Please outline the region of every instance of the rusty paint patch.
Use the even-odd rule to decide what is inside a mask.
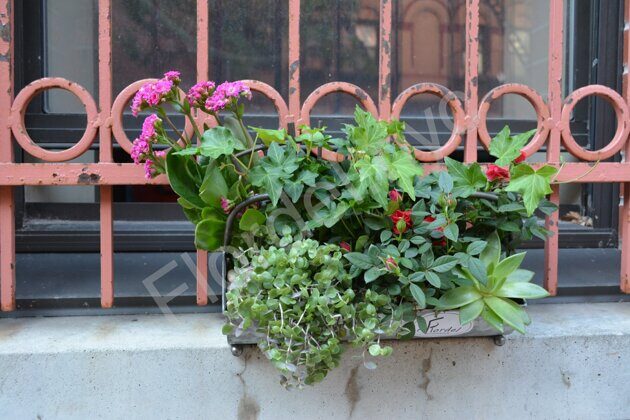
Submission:
[[[83,185],[91,185],[98,184],[101,178],[99,174],[91,173],[82,173],[78,176],[77,181],[77,183]]]
[[[362,101],[366,101],[367,99],[367,95],[362,89],[358,88],[357,87],[354,91],[354,93],[358,99],[359,98]]]
[[[10,23],[3,23],[5,24],[0,24],[0,39],[6,43],[10,43],[11,41],[11,28]]]
[[[295,72],[299,69],[299,65],[300,63],[299,59],[291,63],[291,64],[289,67],[289,78],[291,79],[295,78],[294,77]]]

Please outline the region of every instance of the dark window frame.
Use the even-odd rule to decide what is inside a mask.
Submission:
[[[15,189],[16,211],[16,244],[18,253],[72,253],[99,252],[98,204],[94,203],[79,205],[25,203],[23,186]],[[184,220],[175,203],[118,203],[114,204],[115,223],[114,244],[116,252],[174,252],[193,251],[193,227],[180,222],[166,233],[156,233],[175,220]],[[580,49],[574,83],[580,85],[595,83],[602,84],[620,90],[622,58],[618,46],[622,45],[623,6],[620,0],[592,0],[587,17],[590,29],[588,35],[589,49]],[[588,196],[584,201],[585,208],[596,223],[593,229],[583,229],[567,224],[561,225],[560,248],[609,248],[612,252],[618,245],[617,232],[619,188],[617,184],[597,184],[589,187]],[[31,81],[45,76],[43,49],[44,39],[42,16],[46,0],[27,0],[15,4],[16,27],[15,42],[15,92],[19,90]],[[82,132],[85,125],[85,117],[81,115],[29,112],[25,118],[29,132],[45,147],[68,147],[67,139],[69,134]],[[586,116],[576,114],[572,127],[574,135],[581,143],[600,148],[611,138],[615,128],[614,121],[601,109],[591,107],[590,114]],[[32,217],[42,213],[68,217],[77,220],[89,218],[94,222],[85,224],[83,228],[69,231],[62,223],[41,219],[31,224]],[[313,120],[314,125],[323,124],[335,129],[350,118],[323,116]],[[271,126],[277,122],[277,116],[256,115],[250,117],[249,124]],[[429,132],[428,119],[420,117],[407,119],[425,135]],[[130,137],[139,131],[139,122],[130,116],[124,116],[124,122]],[[510,123],[515,131],[523,131],[534,126],[532,121],[515,121]],[[496,133],[503,127],[504,120],[491,119],[488,123],[490,134]],[[33,100],[30,108],[43,110],[44,104],[41,95]],[[157,214],[163,217],[146,222],[137,216],[144,214]],[[21,148],[15,147],[16,162],[22,162],[24,158]],[[542,242],[533,241],[524,246],[528,248],[541,248]],[[586,36],[585,31],[573,31],[577,41]],[[599,56],[598,66],[593,70],[590,63]],[[447,139],[451,133],[439,131],[440,138]],[[485,151],[480,148],[480,161],[488,157]],[[575,13],[584,24],[585,13]],[[120,148],[115,144],[115,153],[120,153]],[[97,143],[91,148],[97,150]]]

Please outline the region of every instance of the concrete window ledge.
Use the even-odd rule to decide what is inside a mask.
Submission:
[[[564,304],[532,305],[528,309],[533,319],[528,335],[511,334],[503,347],[496,347],[490,338],[423,340],[394,343],[394,355],[380,361],[376,371],[365,370],[356,351],[349,349],[340,368],[334,370],[322,384],[300,391],[287,391],[278,384],[278,375],[256,348],[248,348],[240,358],[233,357],[220,329],[222,322],[221,315],[130,316],[0,319],[0,419],[92,419],[97,418],[130,419],[164,418],[175,419],[242,418],[246,419],[373,418],[451,418],[630,419],[630,303],[607,303],[602,304]]]

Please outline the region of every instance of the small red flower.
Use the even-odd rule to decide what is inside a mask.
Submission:
[[[435,221],[436,219],[432,216],[426,216],[423,220],[428,223],[431,223]],[[443,232],[444,228],[441,226],[437,228],[434,230],[441,232]]]
[[[527,156],[525,152],[521,150],[521,151],[520,155],[516,158],[515,158],[513,162],[516,164],[520,163],[526,160]]]
[[[402,200],[402,194],[399,193],[396,189],[392,189],[389,193],[389,199],[392,201],[398,201]]]
[[[447,245],[446,239],[445,238],[441,238],[441,239],[433,241],[433,246],[439,247],[443,247]]]
[[[351,251],[351,246],[346,242],[343,241],[339,243],[340,248],[341,248],[349,252]]]
[[[390,256],[385,260],[385,265],[388,271],[393,271],[397,269],[398,265],[394,258]]]
[[[393,230],[394,234],[401,234],[408,230],[412,226],[411,215],[411,210],[396,210],[390,217],[394,225]]]
[[[508,170],[499,166],[493,164],[489,164],[486,172],[486,176],[489,181],[492,182],[496,180],[509,180],[510,175]]]

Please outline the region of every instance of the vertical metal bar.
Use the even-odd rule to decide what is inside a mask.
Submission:
[[[113,162],[111,118],[112,93],[111,6],[111,0],[99,0],[98,7],[99,18],[98,22],[99,44],[98,50],[99,64],[98,68],[100,121],[99,136],[99,162]],[[106,308],[111,308],[114,302],[113,247],[113,195],[112,186],[100,186],[100,253],[101,275],[101,307]]]
[[[378,105],[380,118],[386,120],[390,119],[391,109],[391,83],[392,79],[391,75],[392,67],[391,61],[392,35],[392,21],[393,11],[392,0],[381,0],[380,5],[380,31],[379,54],[379,100]]]
[[[621,250],[621,262],[620,285],[622,292],[626,293],[630,293],[630,183],[624,183],[620,186],[623,193],[623,204],[620,210],[620,228]],[[625,101],[630,104],[630,76],[629,71],[630,67],[630,0],[625,0],[624,5],[623,63],[623,93]],[[626,140],[626,145],[624,151],[624,160],[626,167],[630,167],[630,141]]]
[[[288,38],[289,84],[289,115],[287,119],[288,122],[297,122],[300,117],[300,26],[300,0],[289,0],[289,23]]]
[[[465,162],[475,162],[477,159],[477,124],[478,102],[478,77],[479,55],[479,0],[466,0],[466,15],[465,52],[465,96],[464,100],[465,106],[467,134],[465,143],[464,158]]]
[[[197,81],[208,80],[209,74],[209,0],[197,0]],[[196,278],[196,301],[198,306],[203,306],[208,304],[208,253],[204,250],[197,250],[196,255],[196,263],[197,267]],[[204,123],[198,118],[196,123],[201,124]]]
[[[11,132],[9,125],[13,95],[13,81],[14,17],[13,13],[14,7],[12,0],[2,0],[0,4],[0,26],[3,30],[0,39],[0,162],[9,162],[13,161],[13,150]],[[1,186],[0,192],[0,311],[11,311],[15,309],[15,227],[13,189],[9,186]]]
[[[547,145],[547,162],[552,163],[559,163],[560,159],[561,139],[560,123],[562,110],[562,83],[564,32],[564,0],[550,0],[548,71],[548,99],[552,124]],[[558,222],[559,218],[558,211],[546,218],[545,225],[553,234],[545,243],[545,268],[544,285],[551,295],[557,295],[559,240]],[[554,185],[550,200],[559,206],[559,185]]]

